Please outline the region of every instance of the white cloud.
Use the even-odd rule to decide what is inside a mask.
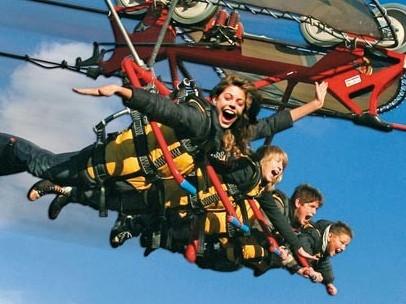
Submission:
[[[120,105],[119,101],[113,99],[84,97],[71,92],[72,87],[83,87],[99,85],[117,80],[103,79],[96,81],[79,74],[61,69],[47,70],[28,63],[18,68],[10,77],[11,81],[10,86],[0,96],[0,125],[2,130],[25,137],[37,142],[41,145],[49,146],[52,150],[63,151],[82,147],[95,138],[91,129],[93,125]],[[46,58],[52,61],[61,61],[65,58],[72,58],[72,54],[85,57],[91,53],[91,49],[87,46],[82,44],[48,44],[42,46],[40,51],[33,57]]]
[[[71,87],[86,87],[115,82],[119,83],[119,79],[102,79],[95,81],[82,75],[64,70],[47,70],[28,63],[19,66],[10,76],[10,84],[0,95],[0,131],[26,138],[43,147],[55,152],[66,152],[80,149],[92,143],[96,138],[91,128],[100,120],[122,107],[120,99],[114,98],[96,98],[81,96],[72,92]],[[25,194],[31,184],[36,180],[27,174],[20,174],[14,176],[0,177],[0,193],[2,209],[0,213],[0,227],[5,228],[14,224],[20,224],[41,229],[45,225],[49,225],[46,213],[48,202],[44,199],[33,204],[28,203]],[[67,58],[74,60],[79,56],[85,58],[89,56],[92,50],[87,45],[75,43],[67,44],[55,44],[43,44],[35,57],[55,61],[61,61]],[[97,229],[99,223],[95,210],[90,221],[84,217],[90,214],[84,207],[74,207],[72,217],[64,221],[58,219],[52,227],[56,229],[63,229],[68,226],[77,232],[82,228],[87,231]]]
[[[22,292],[21,291],[13,290],[8,290],[0,289],[0,303],[5,304],[20,304],[27,303],[23,300],[24,298],[24,296]]]

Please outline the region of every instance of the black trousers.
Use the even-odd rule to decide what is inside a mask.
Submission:
[[[88,160],[92,153],[92,145],[80,151],[66,153],[56,154],[40,147],[25,139],[4,133],[0,133],[0,176],[8,175],[23,172],[27,172],[36,177],[47,179],[57,184],[69,186],[80,186],[91,185],[91,180],[86,176],[85,171]]]

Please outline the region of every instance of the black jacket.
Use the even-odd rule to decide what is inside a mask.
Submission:
[[[282,213],[280,208],[275,201],[272,195],[274,193],[266,191],[267,192],[262,193],[260,197],[256,199],[264,212],[269,219],[276,230],[282,236],[284,240],[295,254],[301,246],[298,238],[289,222],[287,217]]]
[[[200,110],[197,102],[190,102],[175,104],[168,98],[140,89],[133,88],[133,94],[131,100],[124,100],[125,106],[138,111],[144,114],[152,121],[156,121],[166,125],[174,129],[179,139],[184,138],[189,138],[197,144],[197,141],[205,141],[215,145],[215,152],[219,150],[222,137],[224,131],[220,126],[215,108],[211,105],[205,106],[205,111]],[[252,140],[267,137],[291,127],[293,123],[292,118],[289,111],[283,111],[271,116],[258,120],[256,124],[251,125],[252,133]]]
[[[319,272],[323,275],[323,284],[328,284],[334,282],[334,277],[330,257],[326,252],[322,250],[323,244],[323,235],[326,231],[327,227],[334,223],[326,220],[319,220],[312,226],[305,228],[299,236],[300,241],[304,249],[309,253],[313,255],[317,255],[321,258],[319,260],[311,263],[314,269]]]

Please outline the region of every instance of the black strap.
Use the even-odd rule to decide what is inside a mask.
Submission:
[[[92,156],[92,164],[94,171],[95,179],[99,189],[99,217],[107,217],[108,214],[107,211],[105,193],[105,188],[104,184],[107,179],[110,179],[105,166],[105,154],[106,132],[106,125],[113,120],[127,113],[128,113],[128,109],[124,109],[109,116],[104,119],[97,124],[93,129],[96,134],[96,142],[94,145]]]
[[[208,126],[206,130],[206,134],[191,139],[191,143],[199,143],[198,145],[199,149],[194,148],[194,153],[196,154],[197,150],[204,149],[202,150],[207,150],[206,146],[212,144],[207,140],[210,136],[211,131],[212,133],[212,121],[211,117],[212,113],[212,108],[206,99],[203,98],[195,94],[190,94],[192,95],[189,95],[185,98],[185,102],[189,102],[189,103],[193,101],[197,103],[204,112],[208,119]]]
[[[106,206],[105,191],[104,183],[108,176],[105,166],[105,145],[98,140],[95,145],[93,151],[92,159],[92,163],[94,171],[95,179],[99,187],[99,217],[107,217],[108,214]]]
[[[147,141],[147,137],[144,130],[144,126],[149,122],[145,121],[145,123],[141,114],[137,111],[132,110],[130,113],[132,120],[132,124],[131,128],[133,135],[133,141],[135,148],[137,157],[139,161],[140,166],[144,174],[148,180],[155,180],[157,177],[157,173],[156,168],[154,164],[151,160],[149,156],[148,146]]]
[[[197,233],[198,241],[197,256],[202,256],[204,255],[205,245],[205,227],[206,217],[206,213],[204,213],[197,217]]]
[[[192,214],[190,227],[191,231],[191,233],[189,237],[189,244],[191,244],[197,240],[198,246],[196,249],[198,251],[196,252],[197,256],[204,256],[205,246],[205,229],[206,213],[202,212],[198,213],[196,213]]]
[[[92,161],[92,163],[94,171],[96,181],[100,184],[103,184],[106,179],[107,179],[108,175],[105,166],[105,145],[103,144],[98,144],[96,143],[93,150]]]
[[[179,141],[181,145],[186,152],[192,155],[194,155],[198,152],[199,148],[197,145],[193,145],[191,139],[181,139]]]
[[[244,224],[248,226],[249,224],[248,214],[245,202],[245,200],[238,200],[237,203],[239,205],[242,217],[243,223]]]

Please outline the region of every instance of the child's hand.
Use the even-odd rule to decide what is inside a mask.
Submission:
[[[322,108],[324,104],[326,93],[327,95],[328,83],[324,81],[321,83],[315,82],[315,101],[317,105],[318,109]]]
[[[311,255],[304,250],[303,247],[300,247],[298,250],[298,254],[303,257],[307,259],[317,261],[319,258],[317,256],[313,255]]]
[[[281,260],[283,261],[287,261],[291,256],[288,250],[282,246],[280,248],[279,246],[280,256]]]
[[[321,283],[323,281],[323,277],[321,273],[320,272],[316,272],[312,267],[303,267],[299,269],[297,273],[300,275],[301,275],[306,278],[308,278],[313,282],[317,283]]]
[[[316,272],[313,268],[309,268],[308,276],[312,282],[317,283],[321,283],[323,281],[323,277],[321,273],[320,272]]]
[[[325,285],[327,293],[332,296],[335,296],[336,295],[338,291],[334,284],[330,283]]]

